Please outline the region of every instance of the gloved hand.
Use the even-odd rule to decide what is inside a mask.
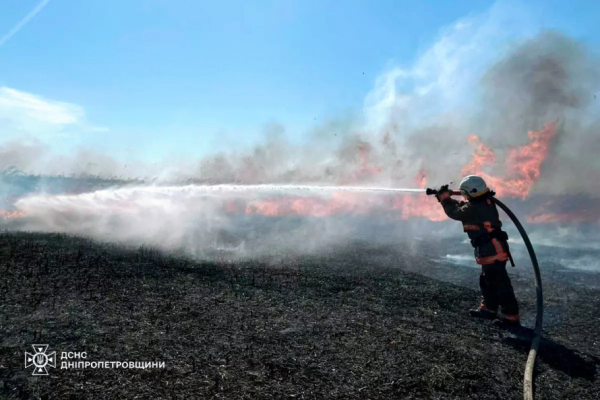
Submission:
[[[442,185],[438,190],[436,197],[440,203],[451,196],[452,192],[449,188],[448,185]]]

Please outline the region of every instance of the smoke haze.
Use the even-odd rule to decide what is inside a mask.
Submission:
[[[600,114],[595,96],[600,90],[599,61],[584,44],[555,31],[525,32],[518,42],[500,33],[512,15],[498,5],[484,15],[460,21],[444,31],[438,41],[409,68],[394,67],[381,75],[366,98],[361,120],[333,120],[313,129],[308,145],[293,144],[286,138],[285,127],[274,123],[265,128],[265,142],[250,149],[210,155],[199,160],[163,165],[128,163],[127,167],[109,156],[81,148],[62,158],[49,152],[41,140],[11,141],[0,145],[0,166],[32,173],[133,178],[143,178],[147,183],[79,195],[49,196],[44,189],[16,201],[15,208],[26,215],[22,229],[67,232],[88,235],[99,239],[136,243],[145,242],[171,249],[181,248],[197,254],[225,247],[239,256],[288,251],[305,252],[321,251],[351,239],[394,241],[402,237],[446,235],[460,230],[453,224],[429,223],[445,219],[436,200],[419,195],[312,193],[209,193],[189,187],[162,189],[156,185],[223,184],[305,184],[410,187],[436,186],[461,179],[463,168],[487,147],[493,151],[477,171],[508,182],[523,173],[527,184],[520,196],[506,192],[509,197],[530,199],[516,208],[538,216],[537,222],[549,221],[564,210],[564,203],[580,201],[580,207],[592,210],[585,221],[599,224],[600,209],[596,189],[600,184]],[[528,132],[540,132],[556,121],[556,130],[540,141]],[[578,198],[559,196],[567,192],[580,194]],[[538,164],[534,158],[541,154],[543,158]]]

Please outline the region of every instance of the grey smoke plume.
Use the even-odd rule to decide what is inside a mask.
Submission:
[[[600,183],[600,163],[597,155],[600,148],[600,107],[596,98],[600,88],[600,63],[584,45],[555,31],[546,31],[534,38],[524,42],[498,61],[482,78],[484,94],[482,103],[484,110],[478,120],[480,128],[489,136],[489,143],[493,148],[518,145],[526,141],[524,133],[553,120],[560,120],[560,130],[551,154],[544,163],[542,176],[536,189],[552,195],[568,192],[594,193],[590,188]]]
[[[47,151],[44,145],[38,142],[34,143],[25,143],[15,140],[0,145],[0,170],[5,171],[15,169],[27,170],[33,163]]]
[[[586,111],[593,100],[592,96],[599,87],[598,60],[593,60],[582,44],[555,31],[545,31],[533,39],[527,40],[494,65],[484,76],[482,80],[485,90],[484,104],[489,103],[497,109],[492,112],[501,114],[509,121],[513,121],[514,128],[528,129],[559,117],[568,117],[579,111]]]

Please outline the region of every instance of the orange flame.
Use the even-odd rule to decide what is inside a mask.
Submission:
[[[587,201],[581,199],[575,205],[571,200],[568,204],[557,201],[550,201],[540,206],[536,210],[526,217],[527,222],[532,223],[600,223],[600,204],[597,199],[586,199]]]
[[[558,213],[547,213],[536,215],[531,215],[526,217],[526,221],[529,223],[545,223],[584,222],[589,222],[589,212],[573,212],[571,213],[560,214]]]
[[[14,211],[0,209],[0,218],[5,219],[17,219],[25,217],[27,215],[22,211],[16,210],[12,210]]]
[[[530,140],[528,144],[509,149],[505,162],[506,166],[506,179],[493,176],[481,170],[485,165],[495,163],[496,159],[493,150],[483,144],[477,136],[468,137],[470,142],[476,144],[476,151],[473,157],[473,161],[462,169],[462,175],[476,174],[485,179],[488,185],[496,191],[498,195],[526,199],[529,195],[533,186],[541,176],[541,168],[550,151],[551,141],[557,134],[558,120],[537,131],[527,132]]]
[[[447,218],[442,208],[437,203],[425,198],[420,194],[406,194],[396,195],[391,198],[376,198],[363,194],[343,192],[334,192],[328,199],[299,197],[282,197],[252,202],[245,207],[245,214],[259,214],[267,216],[282,216],[291,215],[321,217],[344,214],[366,214],[375,210],[392,209],[401,220],[422,217],[427,218],[433,221],[440,221]],[[419,188],[425,188],[427,180],[427,171],[423,169],[418,172],[414,179]],[[237,208],[230,202],[225,209],[232,210]]]
[[[481,173],[481,168],[487,164],[494,164],[496,160],[495,154],[491,148],[482,143],[480,138],[476,135],[468,136],[467,140],[469,144],[475,145],[475,151],[472,156],[473,160],[462,168],[462,174],[465,175]]]
[[[273,216],[296,215],[301,216],[324,217],[340,214],[348,213],[359,214],[367,212],[370,208],[364,205],[364,197],[357,194],[352,195],[348,193],[334,192],[331,197],[327,199],[317,198],[295,197],[285,197],[260,201],[252,202],[245,207],[245,214],[259,214],[267,216]]]
[[[358,170],[355,173],[355,180],[359,180],[373,176],[382,173],[382,167],[378,165],[371,164],[369,160],[371,151],[370,145],[366,143],[360,143],[357,147],[357,155],[360,161]]]
[[[526,221],[530,223],[600,223],[600,209],[585,209],[576,211],[561,213],[550,212],[538,214],[530,215],[526,217]]]
[[[506,157],[505,178],[494,176],[484,171],[485,167],[497,163],[496,154],[490,147],[484,144],[477,135],[468,136],[468,142],[475,147],[471,162],[462,168],[462,175],[475,174],[482,176],[498,195],[526,199],[540,176],[541,167],[549,152],[551,143],[557,132],[558,120],[536,132],[528,131],[529,143],[521,146],[510,148]],[[358,199],[361,197],[353,197],[348,193],[338,192],[328,199],[286,197],[253,202],[245,208],[246,213],[272,216],[297,215],[324,217],[336,214],[351,213],[365,213],[376,207],[384,206],[382,202],[371,201],[367,203]],[[419,217],[423,217],[433,221],[439,221],[448,219],[443,210],[437,203],[419,196],[404,194],[392,197],[391,209],[398,212],[398,217],[403,220]],[[358,180],[381,173],[381,166],[370,164],[369,159],[371,149],[366,143],[356,147],[359,164],[353,178]],[[425,188],[428,178],[427,170],[421,169],[414,178],[415,184],[420,188]]]
[[[440,221],[447,218],[442,208],[437,204],[429,199],[424,199],[423,196],[405,195],[395,196],[395,199],[391,209],[400,210],[400,217],[402,220],[406,220],[417,217],[423,217],[433,221]],[[414,179],[415,183],[419,188],[424,189],[426,186],[428,178],[428,172],[424,169],[420,169]]]

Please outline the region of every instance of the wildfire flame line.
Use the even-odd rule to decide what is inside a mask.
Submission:
[[[529,143],[509,149],[505,161],[506,170],[503,178],[487,174],[482,168],[488,165],[496,163],[496,156],[492,149],[484,145],[478,137],[474,135],[469,137],[469,142],[476,146],[472,161],[461,170],[463,175],[476,174],[481,176],[486,182],[491,187],[501,196],[525,199],[530,195],[531,190],[541,175],[541,168],[550,151],[552,140],[557,134],[558,121],[546,125],[542,130],[536,132],[532,131],[528,132]]]
[[[366,214],[374,210],[391,210],[400,220],[419,217],[441,222],[447,218],[442,209],[435,202],[420,196],[407,196],[406,193],[423,193],[428,180],[428,170],[420,169],[413,180],[419,189],[358,186],[334,186],[270,184],[236,185],[232,184],[206,185],[133,187],[99,191],[74,195],[45,196],[44,200],[58,212],[72,212],[71,204],[76,201],[78,211],[93,214],[98,212],[115,214],[136,212],[134,199],[146,205],[174,193],[183,199],[194,199],[197,195],[228,192],[263,191],[269,193],[269,198],[263,197],[239,200],[224,199],[223,210],[230,213],[258,214],[268,216],[294,215],[320,217],[343,214]],[[526,199],[530,196],[533,187],[540,178],[542,166],[550,151],[553,138],[557,135],[558,121],[545,125],[541,130],[528,132],[529,143],[508,148],[504,157],[503,174],[494,175],[485,170],[490,167],[497,169],[499,158],[492,148],[488,146],[476,135],[469,136],[466,141],[474,147],[471,161],[460,170],[463,175],[474,174],[480,175],[499,196]],[[542,207],[526,217],[531,222],[589,221],[594,216],[580,210],[570,212],[556,213]],[[357,170],[353,173],[355,182],[382,173],[382,168],[369,162],[372,148],[367,144],[359,144],[356,149]],[[25,213],[19,210],[15,211],[0,210],[0,218],[13,219],[25,217]],[[368,192],[380,192],[392,195],[386,197],[366,198],[362,195]],[[307,196],[298,192],[331,192],[326,196]],[[284,192],[275,198],[271,192]],[[148,195],[154,198],[142,201]]]
[[[0,209],[0,218],[8,220],[13,219],[17,219],[25,217],[25,213],[23,211],[17,210],[9,211],[11,210],[4,210]]]

